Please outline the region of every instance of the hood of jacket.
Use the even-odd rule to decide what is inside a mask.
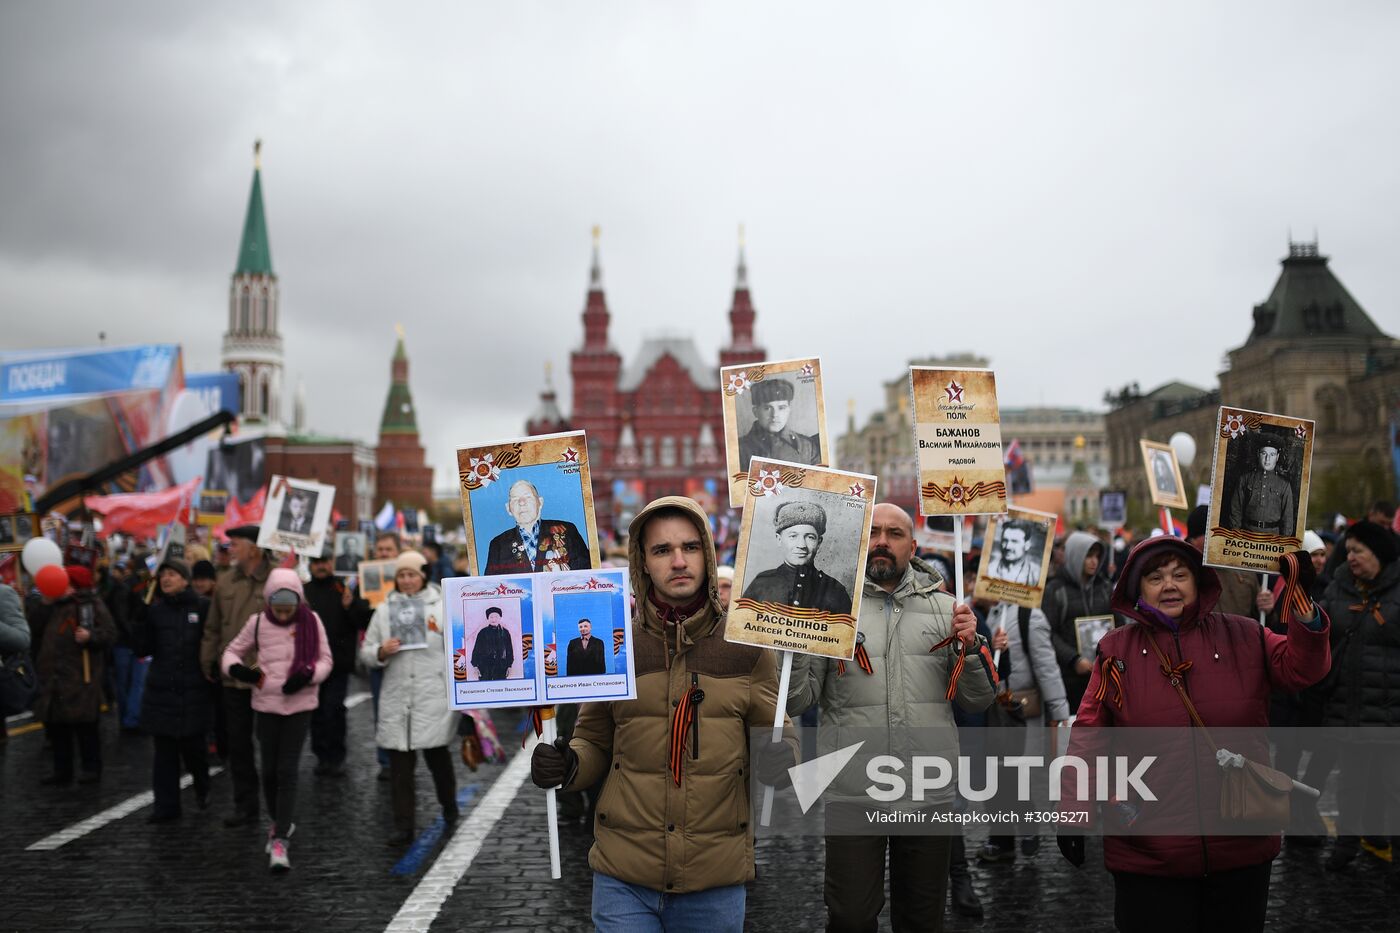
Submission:
[[[1083,566],[1089,552],[1094,545],[1100,545],[1102,551],[1102,542],[1092,534],[1080,531],[1074,531],[1065,539],[1065,560],[1058,572],[1065,581],[1080,589],[1085,587],[1083,576]]]
[[[269,573],[262,590],[265,603],[275,591],[287,589],[296,593],[301,601],[305,602],[305,595],[303,585],[296,571],[289,568],[279,567]]]
[[[704,549],[706,581],[704,589],[708,596],[707,603],[714,618],[721,618],[726,608],[720,603],[717,587],[717,566],[715,549],[708,518],[702,507],[693,499],[681,496],[668,496],[654,500],[635,515],[628,528],[628,541],[629,576],[637,605],[637,617],[648,623],[653,613],[645,611],[652,589],[650,578],[646,572],[645,556],[643,552],[642,532],[649,519],[663,509],[678,509],[689,517],[699,531]],[[705,614],[697,612],[695,618]]]
[[[1194,626],[1197,620],[1214,609],[1221,595],[1221,584],[1214,570],[1202,563],[1202,556],[1195,548],[1178,538],[1162,535],[1144,540],[1132,548],[1124,563],[1123,569],[1112,595],[1111,608],[1116,612],[1136,621],[1161,627],[1162,623],[1151,614],[1138,608],[1142,567],[1145,561],[1162,552],[1168,550],[1178,556],[1194,573],[1197,586],[1197,599],[1194,610],[1189,609],[1180,622],[1180,628],[1184,630]]]

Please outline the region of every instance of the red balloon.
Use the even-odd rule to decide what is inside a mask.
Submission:
[[[41,568],[35,576],[35,583],[41,594],[51,599],[57,599],[63,596],[68,590],[70,581],[66,572],[62,566],[52,564]]]

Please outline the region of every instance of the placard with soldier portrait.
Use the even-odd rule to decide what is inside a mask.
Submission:
[[[377,608],[396,587],[396,561],[392,559],[384,560],[363,560],[358,563],[357,570],[359,593],[366,600],[372,608]]]
[[[257,541],[258,547],[276,551],[294,551],[301,554],[318,554],[322,551],[335,497],[335,487],[313,481],[274,475],[270,483],[267,502]]]
[[[984,369],[941,369],[915,366],[910,369],[910,386],[919,489],[919,512],[921,516],[1001,513],[1006,509],[1007,491],[994,372]]]
[[[1040,608],[1047,578],[1057,519],[1057,515],[1011,506],[1006,514],[994,517],[990,522],[986,537],[988,545],[983,549],[974,591],[974,598],[997,602],[1004,601],[1031,608]]]
[[[1185,509],[1189,507],[1175,450],[1169,445],[1140,438],[1140,447],[1146,472],[1151,501],[1153,505],[1170,509]]]
[[[1313,421],[1222,406],[1219,411],[1212,467],[1212,495],[1207,514],[1204,560],[1208,565],[1264,572],[1277,572],[1279,555],[1300,548],[1305,527],[1315,425]]]
[[[831,462],[825,415],[820,359],[808,358],[729,366],[720,370],[730,508],[742,508],[745,501],[750,461],[755,456],[804,465],[828,466]]]
[[[467,576],[505,575],[598,568],[600,559],[586,435],[581,431],[526,438],[462,448],[457,451],[462,509],[466,535]]]
[[[728,641],[844,659],[853,657],[857,635],[857,621],[875,498],[876,477],[756,457],[750,463],[735,563],[735,580],[724,633]]]

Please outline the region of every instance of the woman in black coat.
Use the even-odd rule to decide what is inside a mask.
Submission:
[[[1347,869],[1359,852],[1359,836],[1383,836],[1400,822],[1400,727],[1400,658],[1400,556],[1393,533],[1372,522],[1358,522],[1348,530],[1345,542],[1346,557],[1325,594],[1324,604],[1332,620],[1333,665],[1323,724],[1335,730],[1347,729],[1341,749],[1338,837],[1326,867],[1334,871]],[[1384,815],[1384,826],[1366,825],[1363,821],[1370,815]],[[1400,863],[1394,863],[1392,880],[1400,881]],[[1400,846],[1400,835],[1391,835],[1392,847]],[[1367,799],[1379,793],[1381,800]]]
[[[209,714],[209,690],[199,663],[200,648],[209,602],[189,588],[190,572],[183,560],[167,559],[157,570],[159,593],[134,625],[134,647],[138,656],[150,655],[152,659],[146,681],[140,722],[142,729],[154,737],[153,779],[154,811],[149,822],[168,822],[181,817],[180,790],[181,759],[193,778],[196,800],[201,810],[207,806],[209,779],[204,730]]]

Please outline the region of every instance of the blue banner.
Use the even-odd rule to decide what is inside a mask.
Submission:
[[[179,359],[180,350],[177,345],[144,345],[110,350],[80,350],[58,351],[47,354],[10,354],[0,360],[0,404],[164,388],[168,384],[173,367]]]
[[[226,411],[235,416],[239,416],[239,381],[236,373],[226,372],[186,373],[185,382],[186,390],[200,397],[210,412]]]

